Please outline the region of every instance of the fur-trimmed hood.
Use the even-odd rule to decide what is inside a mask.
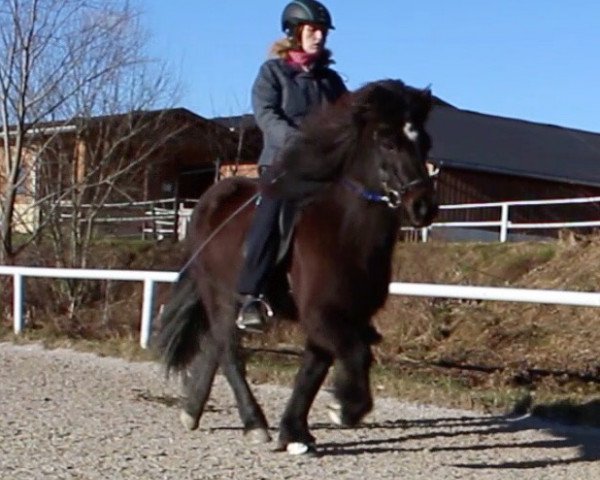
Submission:
[[[273,43],[269,52],[269,58],[275,58],[288,59],[288,52],[292,49],[292,45],[289,39],[285,38]],[[324,48],[321,54],[315,63],[315,66],[322,68],[332,66],[335,62],[333,59],[331,50]]]

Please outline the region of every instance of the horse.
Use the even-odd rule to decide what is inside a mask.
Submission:
[[[341,426],[356,426],[373,407],[369,378],[372,355],[371,346],[381,338],[372,323],[373,314],[385,304],[391,275],[391,259],[403,215],[417,228],[430,224],[437,210],[433,184],[425,164],[431,144],[425,125],[432,103],[431,91],[412,88],[397,80],[382,80],[364,85],[333,105],[305,119],[299,139],[282,160],[282,175],[280,195],[295,188],[285,183],[286,173],[293,171],[295,177],[314,180],[315,187],[309,196],[296,201],[297,218],[286,256],[272,271],[265,297],[299,324],[306,338],[300,367],[279,425],[278,449],[301,454],[316,452],[316,439],[310,432],[307,419],[312,403],[333,364],[333,403],[329,415]],[[188,235],[189,256],[160,319],[161,326],[154,343],[168,371],[175,370],[181,374],[184,397],[179,420],[190,430],[197,429],[219,365],[233,391],[246,438],[253,443],[270,441],[268,422],[246,379],[245,365],[240,346],[243,333],[235,326],[235,285],[243,258],[245,234],[250,224],[260,185],[254,180],[237,176],[217,182],[202,195],[193,212]]]

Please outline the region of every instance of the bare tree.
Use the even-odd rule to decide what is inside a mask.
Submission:
[[[130,200],[136,188],[142,188],[141,179],[150,161],[160,157],[161,152],[174,142],[185,127],[185,122],[173,122],[164,118],[165,109],[175,101],[177,86],[164,66],[147,58],[144,51],[146,37],[140,25],[138,12],[125,0],[2,0],[0,6],[0,263],[14,263],[17,256],[32,243],[43,239],[46,251],[50,243],[53,260],[46,257],[40,261],[66,267],[87,267],[97,216],[107,201],[118,199]],[[71,320],[75,310],[86,298],[90,285],[78,280],[51,284],[67,302]],[[66,204],[72,214],[65,220],[63,213]]]
[[[145,35],[140,26],[138,13],[127,1],[53,0],[4,0],[0,9],[0,156],[2,163],[0,167],[0,263],[13,262],[17,254],[46,230],[52,233],[56,265],[84,266],[98,211],[107,200],[126,194],[127,179],[140,172],[150,158],[179,134],[182,126],[165,124],[161,111],[174,100],[177,88],[164,67],[148,59],[144,52]],[[60,223],[60,207],[68,203],[73,209],[70,228]],[[84,211],[80,207],[85,202],[95,207]],[[24,232],[16,243],[14,233],[20,230]]]

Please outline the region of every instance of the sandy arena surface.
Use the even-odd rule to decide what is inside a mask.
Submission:
[[[232,394],[222,376],[218,377],[199,430],[187,433],[178,423],[178,384],[165,382],[160,366],[150,363],[135,363],[66,350],[46,350],[36,345],[19,346],[3,343],[0,347],[0,477],[7,480],[60,479],[354,479],[520,479],[600,479],[600,430],[562,426],[530,418],[511,419],[407,403],[378,397],[375,410],[358,429],[340,429],[333,426],[326,416],[327,392],[318,395],[310,419],[313,433],[317,438],[320,455],[316,458],[298,457],[272,451],[275,443],[249,447],[244,441]],[[274,427],[289,395],[287,388],[257,384],[255,391]]]

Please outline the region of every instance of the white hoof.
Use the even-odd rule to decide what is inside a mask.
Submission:
[[[303,455],[307,453],[311,450],[310,446],[306,444],[298,442],[292,442],[294,443],[289,443],[286,448],[287,453],[291,455]]]
[[[271,437],[266,429],[257,428],[247,431],[245,434],[245,438],[252,444],[260,444],[267,443],[271,441]]]
[[[340,404],[336,402],[337,403],[330,403],[327,407],[328,415],[331,421],[335,424],[339,426],[343,425],[342,421],[341,412],[341,406]]]
[[[198,428],[199,423],[198,419],[195,418],[186,412],[182,410],[180,414],[180,421],[183,426],[188,430],[194,430]]]

